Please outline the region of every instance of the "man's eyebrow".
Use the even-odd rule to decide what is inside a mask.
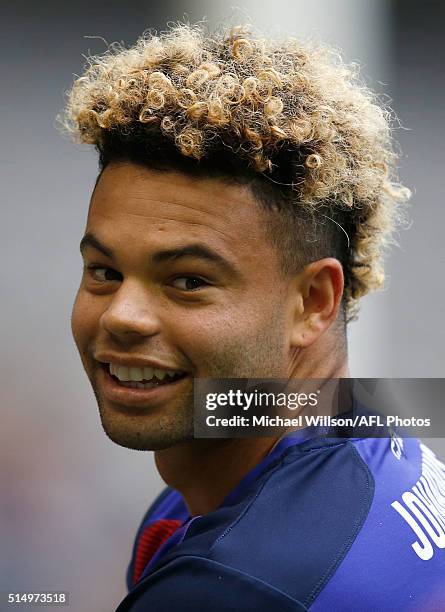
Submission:
[[[99,239],[93,234],[88,232],[83,237],[80,242],[80,251],[83,255],[84,250],[89,246],[94,248],[99,251],[112,260],[114,259],[113,251],[101,243]]]
[[[153,263],[161,263],[169,261],[175,261],[182,258],[189,257],[202,259],[219,265],[234,275],[240,274],[234,265],[221,255],[204,245],[199,243],[194,243],[181,247],[157,251],[152,257]]]
[[[170,261],[175,261],[187,257],[199,258],[219,265],[234,275],[238,275],[239,273],[235,266],[224,257],[208,247],[199,243],[195,243],[181,247],[161,250],[153,254],[151,258],[153,263],[158,264]],[[80,248],[81,254],[88,246],[94,248],[99,251],[112,260],[114,260],[114,255],[112,250],[104,245],[100,241],[94,234],[87,232],[80,241]]]

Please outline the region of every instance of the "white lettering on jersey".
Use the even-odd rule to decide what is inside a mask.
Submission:
[[[440,549],[445,548],[445,465],[439,461],[431,450],[424,445],[420,444],[422,455],[422,469],[421,476],[411,490],[403,493],[401,501],[394,501],[391,505],[408,524],[416,535],[417,539],[411,546],[420,559],[427,560],[432,558],[435,550],[434,546]]]
[[[393,455],[397,458],[399,461],[404,453],[403,439],[397,435],[393,430],[391,433],[391,448]]]

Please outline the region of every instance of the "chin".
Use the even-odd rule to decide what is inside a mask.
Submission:
[[[149,414],[132,413],[117,409],[95,392],[102,426],[105,433],[110,440],[119,446],[133,450],[148,451],[164,450],[190,440],[194,438],[193,405],[176,406],[172,409]]]
[[[135,429],[135,423],[126,424],[110,422],[106,419],[102,419],[102,426],[107,437],[116,444],[122,447],[134,450],[143,451],[154,451],[167,449],[187,441],[193,439],[193,425],[185,429],[181,428],[175,430],[162,428],[161,424],[150,431],[139,428]]]
[[[142,437],[126,436],[120,433],[116,434],[116,432],[111,433],[106,431],[105,433],[111,441],[120,446],[128,449],[140,451],[150,451],[165,450],[185,441],[185,439],[180,439],[176,441],[157,439],[143,439]]]
[[[156,440],[146,440],[136,436],[130,436],[126,435],[121,432],[110,432],[105,430],[106,435],[111,441],[120,446],[128,449],[140,451],[154,451],[170,447],[163,445],[162,441]]]

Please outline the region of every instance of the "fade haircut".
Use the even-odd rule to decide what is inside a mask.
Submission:
[[[213,177],[248,185],[258,201],[273,212],[268,231],[281,255],[285,273],[294,273],[312,261],[326,257],[336,257],[344,267],[345,285],[342,303],[343,320],[355,319],[359,299],[369,291],[379,288],[384,282],[383,257],[401,213],[401,205],[409,198],[409,190],[398,183],[395,171],[396,155],[392,144],[391,113],[359,79],[356,67],[345,65],[336,52],[323,45],[305,45],[292,38],[281,40],[264,39],[243,26],[209,34],[202,25],[194,26],[179,24],[160,34],[146,33],[129,49],[113,44],[104,55],[91,57],[84,74],[74,82],[63,119],[64,126],[82,142],[94,145],[98,151],[100,170],[112,162],[129,161],[162,171],[176,170],[200,177]]]

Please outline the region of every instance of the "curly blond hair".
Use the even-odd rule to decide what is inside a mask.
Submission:
[[[344,302],[348,319],[354,318],[358,299],[384,283],[382,258],[400,212],[400,205],[409,198],[409,190],[398,183],[395,174],[396,155],[392,145],[391,114],[359,80],[356,68],[343,63],[337,53],[323,45],[304,45],[292,38],[279,41],[259,37],[244,27],[208,34],[203,27],[178,24],[161,34],[146,33],[129,49],[113,44],[105,54],[89,58],[89,66],[71,89],[63,121],[66,128],[83,142],[95,145],[101,155],[102,167],[112,158],[137,149],[140,162],[153,160],[162,153],[191,161],[198,168],[218,167],[223,175],[231,165],[247,176],[260,178],[263,186],[255,191],[264,195],[267,182],[283,200],[288,199],[300,218],[329,219],[336,232],[335,241],[345,244],[341,258],[345,273]],[[310,247],[307,251],[309,259],[317,255]]]

